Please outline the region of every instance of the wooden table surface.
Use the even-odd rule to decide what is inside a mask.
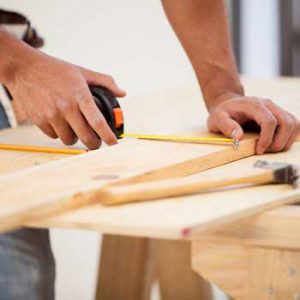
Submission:
[[[202,283],[189,269],[190,263],[195,271],[206,279],[215,283],[235,299],[242,300],[282,300],[299,298],[300,240],[300,206],[285,205],[275,209],[269,209],[274,205],[279,205],[278,198],[284,201],[298,194],[288,186],[265,186],[223,191],[204,195],[195,195],[168,200],[157,201],[116,207],[105,207],[99,204],[94,205],[45,220],[31,226],[48,227],[77,228],[96,230],[106,233],[156,238],[179,239],[191,238],[192,254],[190,254],[190,244],[179,241],[153,240],[157,263],[160,265],[158,275],[164,299],[180,300],[185,298],[187,294],[192,295],[189,299],[200,298]],[[198,90],[195,86],[191,86],[122,101],[128,131],[165,134],[204,134],[206,113]],[[120,299],[121,295],[123,299],[149,299],[149,273],[149,240],[106,236],[98,287],[97,299]],[[271,99],[300,117],[300,79],[287,79],[282,78],[270,80],[245,80],[247,95],[260,95]],[[27,167],[43,164],[53,160],[64,159],[65,155],[42,154],[2,151],[0,158],[0,174],[10,173],[14,178],[14,171]],[[62,146],[58,141],[50,140],[33,127],[26,127],[0,131],[0,142],[19,143],[54,146]],[[250,170],[258,157],[249,157],[193,176],[200,178]],[[290,152],[262,156],[258,158],[296,163],[300,164],[300,143],[296,143]],[[186,148],[192,152],[194,148],[205,149],[202,145],[191,145]],[[267,208],[267,212],[257,214],[257,209]],[[130,279],[126,274],[135,269]],[[165,157],[156,157],[159,161]],[[180,288],[175,290],[174,284]],[[208,152],[215,151],[212,147]]]
[[[192,232],[210,229],[216,225],[255,214],[262,207],[269,209],[274,206],[278,206],[279,202],[273,202],[279,198],[287,199],[295,193],[288,185],[270,185],[205,194],[188,196],[162,201],[156,201],[112,207],[108,207],[98,204],[29,225],[41,227],[81,228],[101,231],[105,233],[152,237],[157,238],[188,238]],[[195,135],[205,132],[206,112],[197,87],[187,87],[172,91],[166,91],[127,100],[122,100],[128,132],[157,133]],[[300,80],[295,79],[257,80],[245,80],[246,88],[249,94],[259,95],[270,98],[277,103],[300,116],[299,100],[300,96],[298,89],[300,85]],[[6,173],[18,169],[32,165],[36,165],[66,157],[65,155],[42,154],[8,151],[2,151],[0,159],[0,172]],[[33,127],[26,127],[14,129],[5,130],[0,133],[0,142],[61,146],[59,141],[50,140]],[[256,156],[245,159],[194,175],[200,179],[209,175],[215,177],[221,174],[251,171],[253,163],[258,159]],[[290,152],[265,155],[259,158],[274,160],[296,162],[300,163],[300,145],[296,144]],[[199,148],[200,154],[208,150],[211,146],[201,145],[185,145],[183,149],[189,152]],[[158,160],[167,160],[170,155],[166,149],[162,157],[157,157]],[[212,146],[223,150],[224,146]],[[130,143],[133,141],[122,141],[121,143]],[[259,195],[264,195],[263,200]],[[256,208],[252,207],[255,202]],[[183,146],[178,144],[178,148]],[[79,145],[74,147],[83,147]],[[136,155],[144,155],[140,153]]]

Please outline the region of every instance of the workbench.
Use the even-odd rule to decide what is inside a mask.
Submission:
[[[224,190],[213,193],[193,195],[171,199],[111,207],[95,204],[33,222],[26,222],[28,226],[40,227],[79,228],[99,231],[105,234],[102,252],[97,299],[149,299],[149,291],[154,276],[159,279],[163,299],[197,299],[201,293],[208,289],[197,290],[197,284],[205,284],[191,270],[217,285],[234,299],[242,300],[289,299],[300,299],[300,217],[300,206],[287,204],[297,202],[298,192],[285,185],[269,185],[263,186]],[[197,86],[191,86],[122,101],[122,106],[125,112],[126,131],[149,133],[196,135],[205,133],[206,112]],[[190,172],[182,174],[201,178],[251,169],[258,157],[244,154],[249,158],[239,159],[238,154],[227,153],[226,146],[213,146],[189,144],[184,145],[162,142],[155,148],[151,142],[122,141],[114,150],[105,149],[99,151],[117,153],[123,149],[136,149],[135,157],[123,157],[126,162],[137,160],[137,156],[142,157],[147,165],[147,152],[139,152],[145,144],[153,156],[148,163],[173,162],[182,157],[193,162],[200,155],[214,155],[216,161],[221,155],[224,162],[218,161],[219,167],[208,166],[205,171],[193,175],[194,169],[190,165]],[[300,79],[279,78],[271,80],[245,80],[247,95],[257,95],[272,99],[283,107],[300,117]],[[15,172],[28,168],[33,175],[34,169],[53,160],[63,161],[66,155],[2,151],[0,157],[0,181],[9,181],[9,176],[23,177]],[[28,126],[0,131],[0,142],[5,143],[57,146],[60,142],[48,139],[35,128]],[[300,143],[295,143],[290,152],[264,155],[260,158],[276,161],[286,161],[300,164]],[[245,151],[253,146],[245,143]],[[87,172],[83,164],[82,173]],[[165,166],[165,170],[174,171]],[[200,162],[206,164],[206,160]]]

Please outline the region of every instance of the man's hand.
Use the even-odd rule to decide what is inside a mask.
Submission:
[[[276,152],[290,149],[300,132],[300,123],[298,119],[269,100],[259,98],[240,96],[230,96],[227,100],[223,100],[209,109],[208,128],[214,133],[220,132],[229,137],[237,139],[241,139],[243,136],[243,132],[242,125],[250,121],[255,121],[261,130],[259,139],[257,143],[256,150],[256,154],[262,154],[266,152]]]
[[[121,97],[125,95],[124,91],[118,88],[113,79],[109,76],[90,71],[44,55],[43,57],[38,59],[30,66],[23,68],[16,74],[14,82],[9,88],[13,98],[21,104],[29,119],[50,137],[55,138],[59,137],[67,146],[73,144],[77,141],[77,137],[90,149],[96,149],[100,146],[101,142],[100,138],[109,145],[117,143],[116,137],[109,127],[100,111],[98,109],[88,88],[88,84],[102,86],[112,91],[115,96]]]
[[[115,96],[120,97],[125,96],[125,92],[119,88],[110,76],[91,71],[54,58],[31,48],[5,33],[0,31],[0,42],[3,41],[2,47],[0,44],[0,53],[4,58],[4,62],[0,67],[0,79],[9,90],[14,100],[19,103],[29,119],[50,137],[55,138],[59,137],[65,144],[70,145],[75,143],[78,137],[89,149],[97,149],[101,144],[101,139],[109,145],[117,143],[117,139],[106,122],[104,117],[97,107],[89,90],[88,85],[98,85],[109,89]]]
[[[286,150],[291,147],[299,132],[299,121],[289,113],[280,108],[270,101],[251,97],[245,97],[236,66],[230,41],[230,30],[226,2],[225,0],[215,1],[208,0],[194,1],[170,0],[162,0],[167,16],[189,57],[194,69],[201,87],[205,102],[210,114],[208,122],[209,129],[214,132],[223,132],[227,137],[242,138],[243,132],[241,126],[249,121],[255,121],[261,128],[261,133],[256,150],[257,154],[261,154],[267,151],[273,152]],[[227,98],[218,99],[225,90]]]

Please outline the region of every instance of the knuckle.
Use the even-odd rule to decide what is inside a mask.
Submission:
[[[46,119],[50,121],[53,121],[57,119],[58,115],[58,110],[55,108],[50,108],[50,107],[46,110],[45,115]]]
[[[266,124],[271,127],[275,127],[277,125],[277,121],[274,116],[270,115],[266,115],[264,119]]]
[[[64,113],[68,112],[74,108],[74,104],[70,101],[61,101],[57,103],[57,107],[59,111]]]
[[[294,119],[290,118],[287,118],[285,121],[285,125],[288,129],[293,130],[297,128],[297,124]]]
[[[103,128],[106,124],[106,122],[104,118],[92,118],[90,121],[92,125],[93,128]]]
[[[256,110],[260,110],[265,109],[264,101],[259,99],[254,101],[252,102],[254,103],[252,103],[254,107]]]

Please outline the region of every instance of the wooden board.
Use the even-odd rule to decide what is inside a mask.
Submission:
[[[28,167],[40,165],[46,163],[50,161],[61,159],[68,157],[70,155],[58,154],[36,153],[16,151],[10,151],[0,150],[0,175],[5,174]],[[40,130],[35,127],[29,126],[17,127],[19,128],[0,130],[0,143],[33,145],[65,148],[67,147],[63,145],[57,140],[53,140],[44,135]],[[78,148],[80,149],[84,147],[78,143],[77,145],[71,148]]]
[[[201,194],[164,200],[140,203],[111,207],[106,207],[99,204],[41,222],[34,226],[90,229],[113,234],[166,238],[191,238],[193,234],[209,231],[228,222],[232,222],[287,203],[300,201],[300,189],[294,190],[289,185],[267,185],[258,187],[251,187],[240,189],[234,189],[211,193]],[[240,161],[219,167],[193,176],[201,178],[208,176],[217,176],[222,174],[249,170],[251,172],[253,164],[258,158],[253,156]],[[270,154],[259,157],[270,160],[291,162],[300,164],[300,143],[296,143],[289,153]]]
[[[18,227],[31,220],[42,219],[55,213],[63,212],[89,204],[100,202],[97,192],[103,185],[115,182],[130,182],[178,176],[184,176],[251,155],[254,151],[254,140],[243,141],[239,150],[235,150],[230,146],[202,145],[149,141],[132,140],[123,142],[116,146],[80,155],[49,163],[43,166],[37,166],[0,177],[0,230],[6,230]]]
[[[196,196],[168,201],[148,203],[111,209],[104,208],[98,205],[46,221],[37,226],[59,226],[73,228],[86,228],[105,231],[111,233],[129,234],[156,237],[170,237],[177,238],[187,234],[192,228],[199,228],[204,229],[213,224],[230,219],[232,215],[228,211],[227,206],[244,196],[243,192],[239,194],[234,191],[225,193],[229,198],[223,201],[226,203],[225,208],[222,202],[224,197],[223,193],[207,196],[210,201],[201,201],[202,205],[196,205],[202,197]],[[180,133],[197,135],[202,131],[200,125],[205,123],[205,110],[198,90],[195,86],[176,90],[164,92],[129,100],[123,103],[128,131],[138,128],[144,133],[156,133],[173,134]],[[285,93],[286,97],[282,97],[279,102],[288,109],[292,106],[294,114],[300,114],[299,101],[295,101],[299,94],[299,88],[299,81],[291,80],[274,80],[276,81],[248,82],[253,94],[266,96],[279,94]],[[288,187],[281,187],[271,188],[247,190],[247,197],[255,197],[264,191],[268,201],[272,201],[278,197],[278,193],[288,191]],[[239,202],[233,215],[238,216],[242,210],[244,216],[248,204]],[[208,218],[201,219],[205,211],[210,212],[216,210],[215,218],[211,224]],[[164,155],[165,152],[157,152],[158,159],[168,159],[171,152],[173,156],[173,149]],[[160,114],[157,114],[157,104],[165,103],[166,109],[161,109]],[[238,170],[244,167],[239,163],[233,169]],[[23,139],[25,135],[19,135],[16,143]],[[220,169],[220,172],[228,172],[232,169]],[[139,157],[140,153],[136,151],[135,158]],[[261,207],[262,203],[255,203]],[[219,211],[221,206],[224,211]],[[182,100],[188,98],[188,102]],[[164,121],[168,119],[168,125]],[[141,112],[137,115],[137,110]],[[221,215],[225,213],[225,218]],[[230,201],[232,195],[233,199]]]

